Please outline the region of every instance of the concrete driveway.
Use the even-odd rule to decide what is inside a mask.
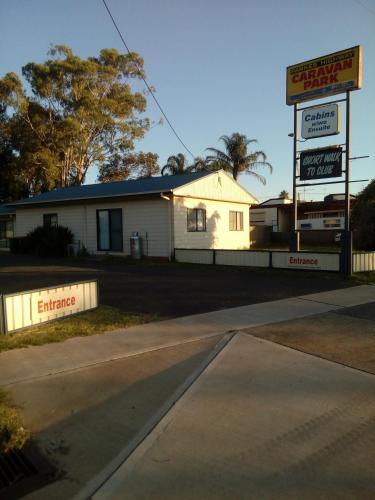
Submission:
[[[373,498],[374,438],[374,376],[254,337],[289,330],[295,334],[314,325],[323,325],[327,332],[350,320],[357,330],[375,331],[373,309],[375,286],[361,286],[223,310],[145,325],[94,337],[72,339],[63,343],[0,353],[0,380],[20,406],[26,423],[44,452],[56,465],[60,474],[53,483],[25,497],[34,500],[56,498],[182,498]],[[375,362],[371,363],[371,349],[375,345],[367,341],[366,369],[375,371]]]
[[[375,495],[374,471],[375,463],[375,380],[374,376],[280,346],[244,333],[237,333],[200,377],[129,458],[93,495],[93,500],[207,499],[338,499],[373,499]]]

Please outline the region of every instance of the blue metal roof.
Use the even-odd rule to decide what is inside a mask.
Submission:
[[[100,198],[107,197],[116,197],[137,195],[142,194],[168,192],[174,189],[211,174],[213,172],[195,172],[176,175],[164,176],[107,183],[76,186],[59,189],[44,193],[33,197],[20,200],[11,204],[14,207],[27,205],[58,202]]]
[[[15,209],[7,206],[4,204],[5,205],[0,205],[0,216],[3,215],[11,215],[16,213]]]

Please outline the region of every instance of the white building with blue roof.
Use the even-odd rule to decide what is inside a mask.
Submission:
[[[0,205],[0,250],[9,249],[9,241],[14,235],[15,208],[9,207],[5,204]]]
[[[67,227],[73,232],[76,246],[80,248],[85,247],[91,254],[130,254],[130,239],[136,232],[142,240],[142,251],[144,256],[171,258],[176,248],[200,249],[248,249],[250,245],[249,234],[249,209],[251,204],[256,204],[257,200],[228,174],[222,170],[217,172],[200,172],[100,184],[77,186],[55,190],[16,202],[11,205],[16,212],[15,237],[25,236],[36,227],[42,225],[59,225]]]

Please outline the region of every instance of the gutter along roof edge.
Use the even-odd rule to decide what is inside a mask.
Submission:
[[[79,201],[92,200],[99,199],[97,200],[105,199],[126,197],[130,197],[141,196],[152,194],[173,193],[173,189],[167,189],[165,190],[149,191],[133,193],[126,193],[106,195],[93,196],[89,196],[70,198],[63,198],[56,200],[30,201],[26,201],[21,203],[22,200],[12,203],[8,204],[7,206],[16,208],[20,207],[24,208],[25,207],[37,205],[47,205],[59,204],[63,202],[72,202]],[[33,200],[30,198],[26,200]]]

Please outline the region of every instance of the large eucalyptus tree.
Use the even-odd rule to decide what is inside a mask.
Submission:
[[[27,84],[25,88],[18,74],[8,73],[0,81],[0,105],[5,106],[7,111],[7,125],[11,133],[13,150],[22,167],[22,173],[32,192],[72,185],[79,185],[84,182],[89,168],[93,165],[100,167],[133,150],[135,140],[141,138],[149,127],[149,120],[142,115],[146,108],[146,99],[141,90],[133,91],[133,82],[144,77],[142,58],[137,53],[121,54],[114,49],[102,49],[97,57],[81,58],[66,46],[58,45],[51,48],[48,61],[41,63],[30,63],[23,67],[22,72]]]

